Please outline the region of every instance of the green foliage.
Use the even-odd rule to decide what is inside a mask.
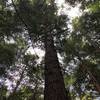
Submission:
[[[95,86],[100,84],[99,76],[100,78],[100,68],[99,70],[100,64],[100,57],[99,53],[100,49],[100,34],[99,36],[100,30],[99,31],[100,27],[100,12],[99,5],[100,7],[99,1],[93,1],[92,3],[86,4],[89,6],[85,6],[89,11],[83,13],[83,15],[81,17],[73,19],[72,23],[73,27],[73,31],[68,38],[64,41],[65,43],[65,54],[66,52],[65,61],[66,61],[65,63],[71,67],[69,64],[74,60],[74,63],[77,67],[73,69],[73,72],[76,78],[76,79],[73,86],[75,90],[74,91],[73,89],[74,93],[78,93],[80,96],[84,94],[82,99],[86,99],[86,100],[90,98],[95,98],[96,95],[97,97],[99,92],[100,92],[97,86]],[[87,96],[87,92],[88,91],[90,96]],[[97,91],[97,94],[93,92],[93,91]]]
[[[89,8],[89,11],[93,13],[98,12],[99,12],[100,8],[100,1],[97,1],[93,3],[88,5],[87,8],[88,10]]]
[[[0,64],[4,64],[7,65],[5,64],[10,65],[14,62],[15,52],[16,52],[15,49],[15,44],[7,44],[3,45],[5,44],[0,44],[0,55],[1,53],[0,58]]]
[[[74,18],[72,21],[73,29],[74,31],[78,31],[80,27],[80,22],[78,17]]]
[[[32,3],[28,0],[25,1],[23,1],[19,2],[18,10],[20,14],[21,17],[23,17],[23,20],[28,27],[27,26],[29,33],[29,34],[32,39],[37,41],[36,38],[37,40],[40,36],[40,39],[42,35],[43,36],[49,32],[53,31],[54,30],[61,31],[62,29],[62,27],[65,27],[67,18],[65,15],[58,16],[57,13],[57,6],[54,4],[53,6],[52,3],[49,4],[44,1],[43,3],[42,0],[35,0],[34,3]],[[56,31],[52,33],[54,34],[56,33],[57,35]]]
[[[76,6],[77,4],[81,4],[81,7],[80,7],[82,10],[86,9],[88,5],[94,4],[95,2],[99,2],[99,0],[65,0],[65,2],[66,2],[72,6]]]
[[[0,85],[0,100],[6,100],[7,87],[6,87],[2,85],[1,87]]]
[[[15,58],[16,48],[15,50],[16,46],[15,44],[7,44],[3,45],[5,44],[0,44],[0,76],[6,74],[6,69],[10,68],[8,67],[10,66],[14,63],[15,59]]]
[[[30,45],[30,40],[36,42],[40,45],[44,40],[44,35],[48,33],[52,33],[55,39],[55,44],[56,46],[62,48],[60,43],[61,41],[64,45],[64,51],[66,55],[65,58],[65,62],[64,62],[66,66],[69,65],[70,67],[67,73],[67,75],[64,75],[64,79],[65,83],[66,86],[70,86],[72,85],[75,90],[72,91],[71,94],[74,98],[73,100],[74,100],[77,93],[82,97],[82,100],[87,100],[91,98],[95,93],[89,94],[91,93],[87,93],[87,91],[98,91],[98,89],[96,89],[96,83],[100,84],[100,35],[99,37],[100,29],[100,2],[97,0],[65,0],[68,2],[72,5],[74,5],[80,2],[82,3],[82,7],[87,9],[90,11],[88,12],[84,12],[82,16],[80,18],[76,18],[72,20],[73,26],[73,32],[67,37],[66,33],[68,32],[63,30],[67,30],[66,21],[68,21],[68,19],[66,15],[59,15],[58,17],[57,12],[58,8],[57,7],[54,3],[54,1],[48,0],[14,0],[15,6],[17,8],[12,10],[8,7],[7,9],[6,5],[7,1],[5,0],[0,0],[0,76],[4,75],[8,69],[11,70],[9,66],[11,66],[15,63],[17,62],[13,70],[13,75],[14,75],[18,72],[23,72],[23,68],[25,70],[24,71],[22,79],[19,83],[20,85],[17,89],[14,94],[9,97],[10,99],[8,100],[14,100],[15,97],[16,99],[17,100],[28,100],[34,97],[32,97],[34,92],[37,100],[42,100],[41,95],[43,95],[44,69],[44,62],[40,64],[36,63],[38,62],[38,57],[34,55],[29,54],[25,54],[26,52],[19,54],[22,58],[20,57],[16,60],[15,61],[16,52],[19,52],[20,48],[23,51],[26,47],[26,46]],[[7,44],[5,38],[5,37],[9,37],[9,36],[13,38],[16,44]],[[9,91],[4,87],[3,86],[2,91],[0,89],[1,98],[5,98],[6,93]],[[73,69],[72,69],[71,68],[70,63],[72,63],[76,65],[77,67]],[[96,80],[95,84],[90,74],[90,73],[93,75]],[[86,90],[82,90],[82,85],[84,85]],[[25,34],[29,32],[29,37]],[[73,70],[72,74],[69,74],[71,70]],[[13,80],[17,83],[15,78],[11,80]],[[24,82],[25,81],[24,85],[20,82]],[[22,61],[18,62],[17,61],[17,60],[21,60]],[[37,87],[33,89],[34,85],[35,86]],[[21,66],[19,67],[17,69],[17,66]],[[22,37],[19,36],[21,35]],[[30,39],[25,39],[28,38]],[[16,48],[17,45],[17,50]],[[74,61],[76,62],[71,62]]]
[[[65,75],[64,79],[65,83],[66,88],[67,87],[73,85],[76,80],[75,76],[73,75],[74,76],[70,75]]]
[[[0,10],[0,37],[8,36],[7,37],[14,35],[12,34],[14,33],[21,32],[22,31],[20,25],[18,25],[19,23],[18,22],[18,18],[16,18],[16,16],[13,11],[9,10],[3,10],[5,11]]]
[[[28,73],[32,74],[32,73],[36,72],[36,58],[37,60],[36,56],[29,54],[28,54],[24,56],[24,62],[26,65],[26,66],[30,67],[28,69]],[[31,75],[30,74],[30,76],[31,76]]]
[[[6,100],[14,100],[12,99],[16,98],[16,100],[26,100],[24,99],[28,100],[29,100],[29,99],[32,95],[32,89],[31,89],[28,87],[23,87],[23,88],[12,95]]]

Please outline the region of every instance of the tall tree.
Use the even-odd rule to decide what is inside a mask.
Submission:
[[[82,16],[73,20],[73,31],[68,39],[66,39],[65,46],[66,57],[66,61],[68,61],[67,65],[68,64],[72,61],[74,61],[74,64],[78,67],[74,68],[73,66],[74,74],[76,70],[76,77],[75,75],[76,79],[75,84],[72,86],[77,88],[76,89],[77,92],[80,96],[81,99],[85,93],[85,97],[87,93],[88,90],[88,95],[92,95],[90,96],[92,99],[98,97],[96,96],[100,96],[100,88],[99,75],[98,73],[100,72],[99,68],[100,58],[99,51],[100,53],[100,37],[99,33],[100,27],[99,28],[100,20],[99,18],[100,14],[100,8],[99,6],[100,4],[98,0],[97,1],[93,1],[89,0],[92,1],[88,3],[86,7],[85,5],[85,10],[82,15]],[[83,90],[82,84],[85,88]]]
[[[57,52],[54,45],[54,38],[56,39],[57,35],[58,37],[64,34],[61,33],[66,33],[67,29],[66,24],[66,16],[64,15],[58,16],[57,13],[57,8],[54,2],[55,1],[50,0],[48,3],[46,0],[36,0],[31,2],[28,0],[20,0],[20,2],[16,5],[13,0],[12,1],[13,5],[18,16],[24,25],[26,27],[30,37],[31,41],[39,41],[36,39],[41,39],[44,44],[45,52],[45,86],[44,99],[47,100],[68,100],[68,94],[66,94],[66,90],[65,88],[64,81],[61,69],[59,63],[57,55]]]

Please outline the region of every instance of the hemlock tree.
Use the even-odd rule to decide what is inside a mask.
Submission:
[[[98,73],[100,73],[100,68],[99,70],[100,64],[100,29],[100,18],[99,20],[100,14],[100,6],[99,8],[100,2],[98,0],[96,1],[92,1],[86,6],[85,7],[86,12],[84,11],[82,15],[78,18],[75,18],[73,21],[73,31],[65,42],[65,48],[66,56],[65,61],[69,63],[72,61],[74,61],[74,64],[78,67],[74,67],[71,69],[75,71],[72,72],[72,76],[74,72],[74,76],[75,74],[74,79],[76,76],[76,81],[74,81],[75,83],[73,84],[74,90],[74,92],[78,93],[81,100],[83,98],[89,99],[87,98],[96,99],[99,95],[100,97],[100,81],[98,77],[100,77]],[[71,67],[72,66],[68,67],[71,68]],[[84,90],[83,88],[84,85]]]
[[[98,68],[100,61],[100,53],[99,55],[100,49],[100,26],[99,28],[100,22],[100,18],[99,20],[100,14],[100,9],[99,5],[100,5],[99,1],[95,1],[94,3],[90,3],[87,7],[89,10],[89,11],[84,13],[83,16],[80,17],[77,24],[80,27],[78,27],[74,30],[79,33],[79,35],[83,37],[85,39],[84,42],[85,43],[84,47],[85,47],[83,51],[84,51],[83,57],[84,59],[85,60],[83,65],[85,64],[86,67],[87,65],[87,70],[86,68],[88,75],[89,73],[91,80],[90,78],[91,82],[90,83],[92,82],[94,85],[96,92],[97,90],[99,94],[100,92],[100,82],[98,77],[99,77],[98,73],[100,71]],[[89,57],[87,60],[86,57]],[[96,71],[98,70],[98,72]],[[96,72],[96,76],[95,74]]]
[[[41,43],[41,42],[45,44],[43,46],[45,50],[45,82],[44,99],[47,100],[68,100],[68,94],[66,94],[66,90],[65,87],[62,73],[61,68],[59,64],[58,57],[57,58],[57,53],[56,49],[54,45],[58,37],[63,37],[63,34],[66,34],[67,30],[66,21],[67,17],[64,15],[57,16],[57,8],[54,2],[55,1],[49,0],[51,1],[41,0],[31,0],[33,1],[27,0],[22,0],[14,1],[12,0],[13,10],[13,11],[15,10],[14,14],[17,16],[19,23],[20,24],[15,27],[19,27],[23,29],[21,30],[25,30],[24,32],[28,31],[27,32],[31,41],[34,43],[34,42]]]
[[[58,59],[56,50],[54,44],[54,37],[56,38],[57,33],[58,35],[63,31],[65,31],[67,30],[62,28],[66,28],[65,24],[66,18],[66,16],[57,16],[56,12],[56,8],[57,9],[55,4],[54,1],[50,1],[48,5],[46,2],[41,0],[41,2],[38,0],[36,1],[34,1],[34,5],[31,5],[29,1],[25,1],[27,2],[26,4],[24,0],[19,3],[19,7],[18,11],[19,11],[21,15],[20,15],[23,20],[26,24],[28,29],[29,35],[32,41],[33,41],[34,37],[38,35],[37,39],[39,36],[40,38],[44,44],[45,52],[45,83],[44,96],[44,100],[64,100],[68,99],[68,96],[67,96],[64,84],[64,82],[61,70]],[[30,17],[30,18],[28,21],[27,18]],[[32,12],[32,8],[33,6],[33,10]],[[27,11],[29,12],[26,12]],[[59,31],[59,34],[58,33]]]

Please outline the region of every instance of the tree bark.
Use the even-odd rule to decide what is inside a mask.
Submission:
[[[68,94],[66,94],[66,90],[65,88],[63,76],[61,70],[58,59],[56,50],[54,45],[54,41],[52,35],[48,34],[46,34],[45,39],[45,43],[44,41],[45,47],[45,85],[44,96],[44,100],[69,100],[68,98]]]

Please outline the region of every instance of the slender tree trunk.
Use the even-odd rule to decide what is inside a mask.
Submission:
[[[69,100],[67,95],[66,92],[63,78],[61,70],[58,59],[56,50],[55,50],[53,38],[50,34],[49,34],[45,36],[45,43],[44,41],[45,47],[45,87],[44,96],[44,100]]]
[[[22,72],[20,76],[20,79],[17,81],[16,86],[13,90],[13,91],[7,99],[8,100],[13,100],[13,98],[15,95],[20,84],[23,78],[26,67],[25,68]]]

